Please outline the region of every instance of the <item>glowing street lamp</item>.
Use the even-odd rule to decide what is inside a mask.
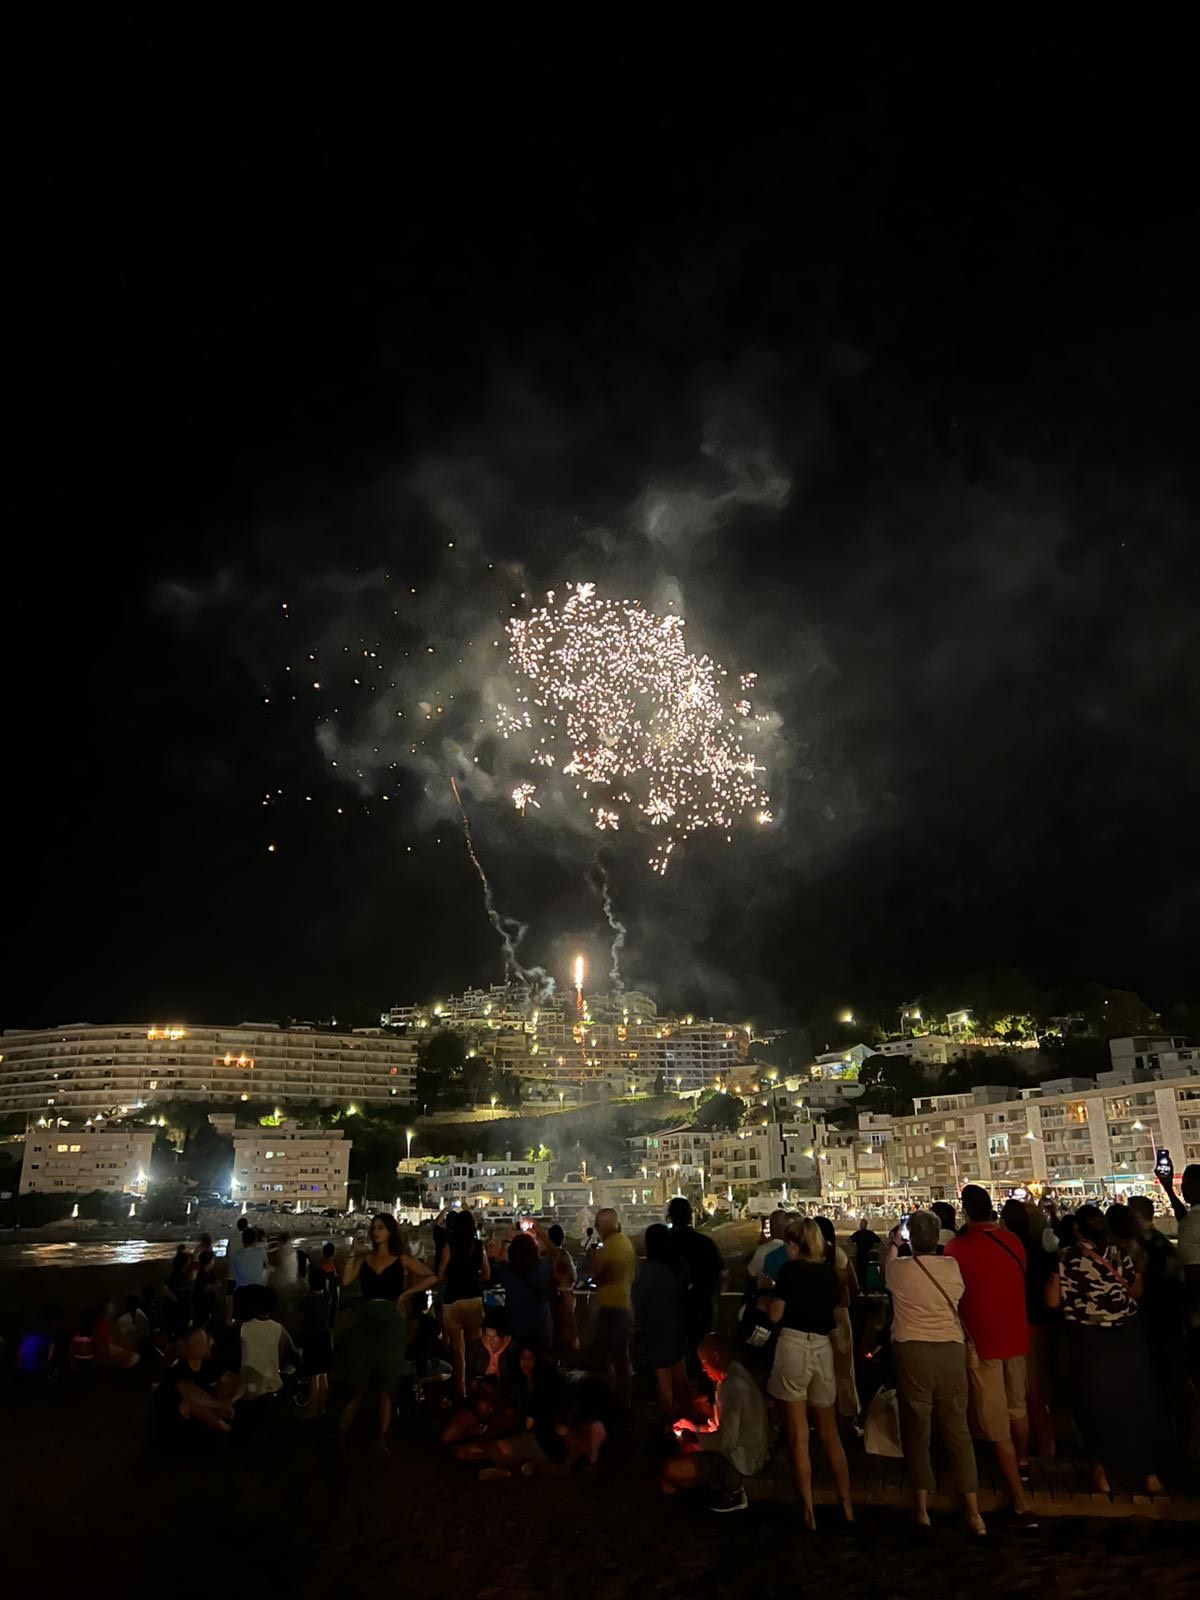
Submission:
[[[493,1114],[493,1118],[495,1116],[498,1096],[492,1094],[490,1102]]]
[[[414,1129],[410,1128],[406,1128],[405,1132],[406,1142],[406,1159],[411,1158],[411,1147],[414,1136]]]

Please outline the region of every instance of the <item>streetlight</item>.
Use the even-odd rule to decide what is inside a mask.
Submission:
[[[410,1127],[405,1129],[406,1145],[406,1160],[411,1157],[411,1147],[414,1136],[414,1129]]]
[[[491,1099],[491,1106],[493,1113],[493,1117],[494,1119],[498,1096],[492,1094]]]
[[[561,1089],[558,1092],[558,1096],[560,1104],[560,1111],[563,1109],[565,1091]]]

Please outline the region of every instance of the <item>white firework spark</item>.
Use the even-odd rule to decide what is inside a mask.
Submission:
[[[726,832],[743,813],[756,810],[760,822],[770,821],[769,798],[759,780],[765,770],[743,739],[743,726],[752,709],[744,697],[757,675],[742,674],[738,701],[724,698],[725,669],[706,655],[694,656],[685,646],[683,617],[650,613],[637,602],[599,599],[591,582],[549,594],[547,605],[508,624],[510,664],[529,685],[519,709],[499,708],[499,730],[509,739],[531,734],[538,743],[530,762],[551,767],[557,754],[560,771],[575,782],[598,830],[616,830],[630,811],[650,821],[657,833],[650,865],[662,874],[678,841],[699,830],[716,827]],[[512,795],[519,811],[532,802],[533,785],[522,785]]]
[[[514,806],[519,813],[524,815],[528,806],[532,805],[535,809],[540,809],[540,804],[534,797],[536,793],[536,787],[529,783],[522,783],[513,789],[511,796]]]

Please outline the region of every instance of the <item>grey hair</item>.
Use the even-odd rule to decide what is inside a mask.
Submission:
[[[909,1240],[914,1255],[933,1253],[937,1248],[941,1227],[940,1219],[931,1211],[922,1210],[912,1213],[908,1218]]]

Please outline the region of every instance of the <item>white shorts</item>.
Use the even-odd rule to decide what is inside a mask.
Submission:
[[[791,1402],[805,1402],[815,1407],[829,1407],[835,1404],[837,1396],[832,1343],[829,1336],[785,1328],[780,1331],[773,1366],[767,1386],[767,1393],[775,1399]]]

